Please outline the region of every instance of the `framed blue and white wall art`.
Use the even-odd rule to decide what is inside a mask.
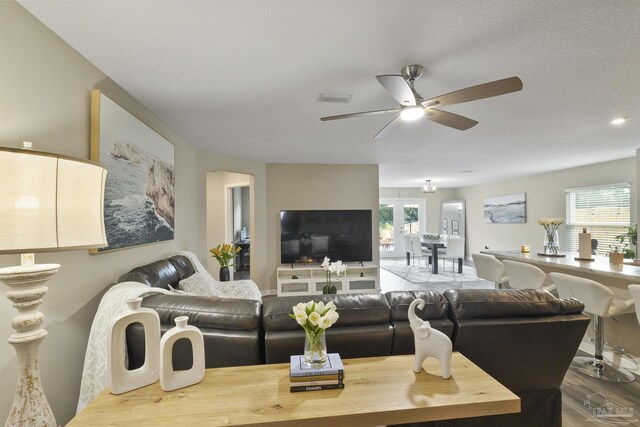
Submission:
[[[175,190],[174,145],[97,89],[92,91],[91,122],[91,159],[101,163],[108,170],[105,187],[104,216],[108,246],[93,252],[100,252],[174,239],[175,211]]]
[[[484,215],[485,223],[526,223],[526,193],[517,193],[508,195],[489,197],[484,199]]]

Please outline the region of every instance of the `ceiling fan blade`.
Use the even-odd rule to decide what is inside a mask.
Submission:
[[[402,75],[379,75],[375,77],[379,82],[389,93],[396,101],[403,105],[416,105],[416,101],[415,96],[409,85]]]
[[[357,117],[365,115],[373,115],[389,113],[396,112],[400,112],[400,109],[388,109],[384,110],[377,110],[362,112],[353,113],[331,116],[320,117],[320,121],[325,121],[341,119],[348,118]]]
[[[427,109],[426,114],[426,118],[437,123],[453,128],[460,130],[466,130],[478,124],[478,122],[472,119],[449,112],[433,109]]]
[[[438,107],[466,102],[505,94],[521,90],[523,86],[522,82],[517,76],[507,78],[470,87],[429,99],[423,102],[422,105],[427,106]]]
[[[394,119],[391,121],[386,125],[375,135],[373,139],[378,139],[383,138],[389,135],[398,127],[401,122],[401,119],[399,115],[398,117]]]

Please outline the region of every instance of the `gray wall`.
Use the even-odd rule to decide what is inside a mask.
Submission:
[[[378,165],[333,165],[311,164],[267,164],[267,190],[268,198],[266,214],[268,235],[268,267],[270,288],[273,293],[276,289],[276,268],[280,262],[280,211],[290,209],[316,209],[320,210],[343,209],[372,209],[372,238],[373,262],[379,265],[378,236]]]
[[[155,260],[176,251],[195,247],[197,235],[196,194],[196,151],[173,133],[148,111],[111,81],[105,79],[105,75],[67,45],[15,2],[0,2],[0,127],[0,146],[19,147],[24,139],[33,141],[35,149],[87,159],[89,155],[90,91],[96,86],[112,99],[136,115],[175,145],[176,193],[176,219],[175,240],[96,255],[89,255],[88,251],[50,253],[37,255],[37,263],[61,263],[62,270],[48,282],[49,292],[40,308],[45,315],[44,326],[50,333],[41,346],[40,371],[45,392],[59,424],[66,424],[75,413],[88,334],[101,296],[117,277],[132,267]],[[0,419],[5,419],[13,400],[17,364],[14,349],[6,341],[13,331],[9,323],[16,311],[4,295],[7,288],[2,285],[0,300],[0,376],[3,386],[0,392]],[[19,255],[0,256],[0,268],[20,264]]]

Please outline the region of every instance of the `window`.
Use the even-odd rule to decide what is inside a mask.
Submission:
[[[578,251],[578,233],[582,232],[582,228],[586,227],[591,234],[592,239],[598,240],[596,254],[603,255],[610,251],[609,245],[619,244],[614,237],[623,233],[630,224],[630,185],[626,184],[613,184],[604,186],[566,189],[567,245],[567,251]]]

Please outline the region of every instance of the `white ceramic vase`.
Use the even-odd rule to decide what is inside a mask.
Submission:
[[[107,364],[109,371],[109,389],[114,394],[119,394],[139,388],[156,382],[159,378],[160,321],[157,312],[151,309],[141,307],[142,298],[131,298],[126,301],[127,311],[121,316],[113,320],[110,326],[108,339]],[[125,360],[126,348],[126,330],[128,326],[135,323],[139,323],[144,327],[145,341],[145,361],[141,367],[131,370],[127,369]]]
[[[200,330],[196,326],[187,325],[188,319],[187,315],[175,318],[176,326],[164,334],[161,340],[160,347],[160,385],[163,390],[169,391],[199,383],[204,378],[205,368],[205,357],[203,336]],[[187,370],[174,371],[173,366],[172,351],[175,343],[181,339],[186,339],[190,341],[192,349],[193,359],[193,363],[191,368]]]

